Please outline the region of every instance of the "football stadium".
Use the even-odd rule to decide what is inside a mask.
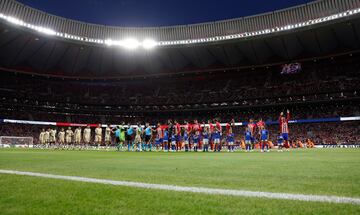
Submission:
[[[16,0],[0,0],[0,214],[275,214],[360,214],[360,0],[318,0],[253,15],[215,21],[177,25],[128,27],[92,23],[56,15]]]

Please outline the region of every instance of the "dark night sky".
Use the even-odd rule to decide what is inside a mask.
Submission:
[[[100,24],[122,26],[156,26],[173,25],[197,23],[246,16],[275,10],[310,2],[312,0],[70,0],[20,0],[18,1],[35,8],[60,16],[82,21]]]

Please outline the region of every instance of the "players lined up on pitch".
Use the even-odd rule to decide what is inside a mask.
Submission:
[[[40,133],[39,138],[39,147],[46,148],[73,148],[78,147],[76,148],[83,149],[88,148],[93,146],[98,147],[102,144],[102,139],[103,133],[100,124],[95,130],[95,137],[93,142],[92,139],[92,132],[90,126],[88,126],[82,131],[81,127],[76,128],[73,132],[72,127],[68,127],[66,131],[63,127],[59,132],[53,128],[48,128],[47,130],[43,129]],[[105,132],[105,137],[104,142],[107,147],[111,144],[111,136],[112,130],[110,127],[106,127]]]
[[[186,121],[181,125],[176,121],[168,120],[167,125],[158,124],[156,128],[151,127],[147,122],[144,128],[138,124],[137,126],[123,125],[112,128],[109,126],[105,127],[104,142],[107,149],[111,144],[111,138],[114,134],[116,145],[118,150],[123,150],[127,146],[127,151],[149,151],[156,150],[169,151],[173,152],[178,151],[195,151],[202,150],[207,153],[210,150],[217,152],[222,150],[225,145],[229,152],[233,152],[235,148],[234,120],[226,124],[224,132],[218,118],[213,121],[209,120],[207,124],[200,124],[196,119],[192,124]],[[95,130],[94,141],[92,139],[91,129],[88,125],[83,131],[80,126],[73,131],[70,126],[67,130],[63,128],[57,133],[56,129],[52,129],[42,130],[39,137],[40,147],[69,148],[74,148],[85,149],[91,147],[99,148],[102,143],[103,130],[99,124]],[[245,129],[244,142],[246,151],[252,151],[256,142],[260,143],[261,151],[269,151],[269,132],[266,128],[265,124],[261,119],[256,123],[251,118]],[[277,142],[280,151],[284,147],[288,149],[290,147],[289,142],[289,135],[288,122],[290,117],[290,113],[288,110],[286,117],[283,112],[280,115],[279,120],[280,130]]]

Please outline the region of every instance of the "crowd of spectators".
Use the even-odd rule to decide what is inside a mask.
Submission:
[[[205,122],[210,118],[218,118],[223,122],[228,122],[233,118],[237,121],[247,121],[251,118],[257,119],[261,118],[266,121],[277,120],[279,113],[289,108],[293,119],[305,119],[356,116],[360,116],[359,101],[360,79],[359,75],[360,57],[353,56],[334,60],[330,59],[322,61],[302,64],[302,71],[296,74],[286,75],[281,74],[281,69],[275,66],[267,68],[181,75],[171,77],[167,76],[140,79],[112,80],[65,80],[60,78],[42,77],[2,72],[0,80],[0,118],[60,122],[118,124],[124,121],[129,123],[148,122],[155,124],[159,122],[164,122],[169,118],[181,121],[197,119],[201,122]],[[294,139],[302,140],[311,137],[316,144],[327,143],[359,142],[359,125],[354,122],[349,124],[345,123],[331,123],[291,125]],[[7,125],[0,126],[0,135],[22,135],[36,137],[40,127],[27,125]],[[271,126],[271,134],[276,135],[276,126]],[[238,130],[239,139],[243,132]]]
[[[272,105],[280,103],[297,103],[324,100],[332,100],[358,97],[360,78],[358,74],[360,66],[360,58],[350,59],[313,64],[304,64],[302,72],[290,75],[281,75],[278,67],[266,68],[251,70],[195,74],[172,77],[163,77],[142,79],[112,80],[64,80],[57,78],[49,78],[33,77],[25,75],[3,74],[0,80],[0,98],[6,103],[19,103],[25,105],[59,107],[73,109],[90,107],[94,109],[99,108],[119,109],[126,108],[136,110],[163,110],[197,108],[224,106],[243,106]]]

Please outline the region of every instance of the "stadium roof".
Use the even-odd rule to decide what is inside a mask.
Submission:
[[[254,16],[223,21],[182,26],[173,26],[154,28],[128,28],[104,26],[85,23],[54,16],[32,8],[11,0],[0,1],[0,68],[7,70],[54,76],[81,78],[114,78],[194,72],[200,72],[231,69],[269,65],[358,51],[359,45],[359,24],[360,0],[321,0],[287,9]],[[141,46],[146,49],[135,49]]]

